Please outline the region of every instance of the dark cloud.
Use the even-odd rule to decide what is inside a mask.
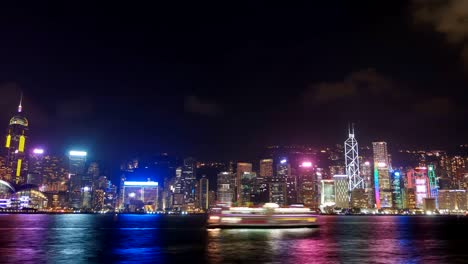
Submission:
[[[186,96],[185,99],[184,104],[184,108],[186,112],[202,115],[207,116],[216,116],[222,113],[222,111],[221,107],[217,104],[210,102],[202,101],[199,97],[195,96]]]
[[[423,24],[430,25],[433,30],[444,35],[447,41],[459,49],[461,58],[468,67],[468,1],[464,0],[447,0],[443,1],[427,0],[414,0],[413,3],[414,12],[414,17],[417,24]]]
[[[326,103],[340,99],[358,96],[365,96],[368,94],[376,95],[386,93],[393,91],[393,94],[400,94],[396,87],[392,87],[392,81],[379,73],[374,70],[376,69],[366,69],[349,74],[343,81],[337,82],[324,82],[312,85],[305,93],[305,99],[308,103],[312,100],[313,103]]]

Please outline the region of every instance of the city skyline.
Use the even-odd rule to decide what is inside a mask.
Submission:
[[[311,3],[298,7],[253,4],[250,11],[240,9],[209,12],[200,6],[194,6],[195,12],[164,7],[167,12],[157,15],[133,7],[98,5],[59,12],[61,6],[39,6],[28,8],[9,8],[0,30],[5,40],[0,45],[0,54],[4,60],[0,73],[0,112],[0,123],[5,123],[16,107],[20,92],[24,93],[24,110],[33,121],[30,126],[35,132],[31,142],[48,142],[50,150],[61,151],[73,144],[89,149],[91,153],[116,159],[123,153],[157,152],[173,152],[208,158],[223,156],[227,159],[256,151],[264,146],[275,144],[331,145],[342,140],[342,128],[352,121],[359,127],[361,145],[376,141],[396,142],[413,147],[445,148],[465,143],[468,127],[463,118],[467,112],[465,88],[467,84],[464,62],[460,56],[461,43],[452,44],[448,39],[458,32],[454,23],[454,31],[437,32],[437,22],[419,17],[430,5],[394,1],[381,5],[368,0],[358,4]],[[99,14],[110,15],[104,20]],[[136,131],[134,126],[145,127]]]

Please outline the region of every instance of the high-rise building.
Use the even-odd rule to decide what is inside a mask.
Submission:
[[[400,172],[401,171],[393,171],[392,176],[392,189],[393,195],[392,199],[393,203],[393,207],[397,209],[403,209],[403,194],[402,189],[403,185],[402,176]]]
[[[334,180],[321,180],[321,191],[320,189],[321,197],[321,206],[324,207],[334,206],[335,204],[335,191]]]
[[[270,202],[275,203],[281,206],[287,205],[286,204],[286,196],[287,198],[286,192],[287,194],[286,180],[285,178],[275,177],[271,177],[268,181],[269,201]]]
[[[187,158],[183,160],[183,165],[181,173],[181,190],[184,195],[184,203],[185,205],[194,207],[195,205],[195,196],[196,174],[196,164],[195,159],[191,158]]]
[[[242,177],[245,172],[252,172],[252,165],[251,163],[239,162],[237,163],[236,178],[235,184],[236,188],[236,200],[238,204],[242,204],[241,197],[241,181]]]
[[[348,186],[348,192],[350,196],[353,194],[353,190],[358,189],[362,189],[364,192],[364,179],[361,177],[360,172],[358,148],[358,143],[355,137],[354,130],[353,126],[349,131],[349,135],[348,139],[344,143],[345,151],[345,155],[346,173],[348,176],[349,181]],[[361,192],[356,192],[359,193]],[[351,196],[350,199],[351,201]]]
[[[43,170],[44,162],[44,151],[43,149],[35,148],[29,156],[29,163],[28,161],[29,167],[28,165],[29,169],[27,176],[27,184],[31,184],[40,187],[44,184]]]
[[[234,197],[234,187],[233,182],[234,182],[233,178],[235,178],[234,174],[230,172],[221,172],[218,174],[217,181],[217,201],[220,203],[225,204],[229,206],[232,204]]]
[[[90,190],[88,187],[85,191],[82,185],[82,176],[85,172],[87,152],[83,151],[71,150],[73,151],[69,151],[69,197],[70,207],[77,208],[81,208],[82,202],[81,203],[82,197],[82,191],[90,192]]]
[[[6,153],[6,163],[9,168],[14,172],[14,176],[9,179],[17,184],[21,184],[26,182],[27,163],[26,159],[25,148],[27,137],[27,133],[29,128],[29,124],[28,120],[24,116],[22,112],[22,97],[19,104],[17,113],[10,119],[6,137],[5,145]]]
[[[293,173],[292,175],[291,165],[286,158],[282,158],[277,165],[277,175],[276,177],[284,180],[286,184],[286,192],[285,203],[288,204],[293,204],[298,203],[297,196],[297,178]]]
[[[240,198],[238,204],[242,206],[249,205],[253,203],[253,198],[255,194],[256,173],[254,172],[244,172],[242,176],[241,175],[240,194]]]
[[[259,176],[263,178],[266,178],[273,177],[273,159],[264,159],[260,160],[260,167]]]
[[[335,175],[333,176],[335,191],[335,206],[341,208],[349,208],[349,203],[350,203],[349,199],[348,190],[348,176],[346,175]]]
[[[136,182],[138,181],[124,181],[123,184],[121,196],[123,198],[121,206],[121,210],[129,212],[142,212],[140,211],[152,212],[156,211],[158,207],[158,190],[158,182],[148,181]]]
[[[320,204],[320,181],[318,177],[316,169],[312,164],[312,162],[308,161],[304,161],[299,165],[298,174],[297,184],[298,198],[298,202],[304,204],[304,206],[312,208],[318,208]]]
[[[389,170],[391,166],[389,163],[389,159],[387,150],[387,146],[386,142],[373,142],[374,175],[374,185],[376,205],[377,209],[384,208],[388,208],[392,207],[392,195],[390,179]]]
[[[468,209],[467,204],[467,191],[465,190],[458,190],[453,189],[449,190],[439,190],[439,194],[438,198],[439,198],[438,204],[439,208],[440,211],[448,213],[453,212],[463,212]]]
[[[203,176],[199,181],[199,189],[198,187],[199,192],[198,196],[199,198],[198,200],[199,204],[199,208],[206,210],[209,208],[209,180],[203,174]]]
[[[430,188],[429,179],[427,173],[427,167],[416,167],[415,169],[411,169],[407,171],[407,176],[408,188],[414,189],[415,193],[416,203],[416,208],[423,208],[424,198],[430,198]]]

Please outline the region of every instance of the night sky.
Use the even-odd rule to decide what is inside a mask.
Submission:
[[[201,3],[166,5],[138,5],[134,2],[81,5],[61,4],[0,8],[0,122],[6,129],[9,117],[15,112],[21,89],[24,93],[23,109],[30,121],[31,146],[40,145],[56,153],[63,153],[72,146],[88,149],[93,158],[105,160],[125,158],[139,153],[164,152],[195,156],[201,159],[248,158],[268,144],[310,144],[320,146],[341,143],[346,139],[348,122],[356,122],[357,137],[361,144],[367,144],[374,140],[384,140],[395,146],[444,148],[466,143],[468,127],[465,117],[467,113],[468,57],[468,1],[446,1],[358,1],[314,1],[309,5],[276,5],[268,2],[244,5],[234,2]]]

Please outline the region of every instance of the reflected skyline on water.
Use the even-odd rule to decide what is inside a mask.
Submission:
[[[414,263],[451,263],[462,262],[468,255],[464,249],[467,238],[466,224],[468,219],[461,217],[347,216],[322,216],[320,228],[276,229],[204,229],[204,216],[121,215],[0,215],[0,230],[4,233],[0,238],[0,247],[1,263],[36,263],[40,262],[61,263],[127,263],[137,261],[141,263],[305,263],[313,262],[322,263],[366,262],[381,263],[409,262]]]

